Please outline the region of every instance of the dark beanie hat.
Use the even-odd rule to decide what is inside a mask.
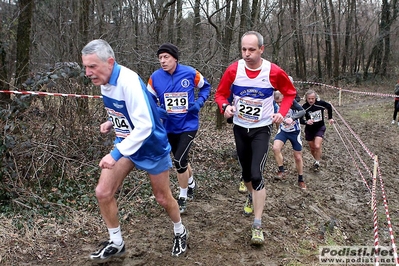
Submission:
[[[159,48],[157,52],[157,56],[162,53],[168,53],[172,56],[177,60],[178,60],[179,53],[178,48],[174,45],[170,43],[163,43]]]

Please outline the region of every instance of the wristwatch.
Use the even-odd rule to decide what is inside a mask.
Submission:
[[[230,105],[225,103],[223,104],[222,105],[223,112],[225,112],[225,111],[227,107],[228,106]]]

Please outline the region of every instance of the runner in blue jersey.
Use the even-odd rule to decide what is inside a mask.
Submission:
[[[161,67],[150,76],[147,87],[159,104],[164,115],[163,120],[172,150],[180,191],[178,198],[178,203],[181,213],[185,213],[187,206],[185,201],[193,199],[196,185],[193,175],[193,171],[189,163],[188,158],[189,152],[199,127],[199,112],[210,93],[211,86],[199,71],[189,66],[178,63],[179,52],[177,47],[170,43],[164,43],[158,49],[157,54]]]
[[[284,122],[279,124],[279,128],[274,140],[273,147],[274,156],[278,166],[278,170],[277,174],[275,178],[279,180],[285,179],[284,160],[282,153],[282,149],[287,141],[288,140],[290,141],[293,149],[294,158],[298,176],[298,186],[302,189],[306,189],[306,185],[304,181],[303,174],[302,144],[300,122],[299,118],[304,117],[305,112],[301,105],[295,100],[294,100],[292,105],[284,119]],[[275,101],[278,105],[281,103],[283,96],[279,91],[276,91],[274,97]]]
[[[172,165],[170,157],[170,145],[168,141],[166,132],[161,122],[156,105],[141,78],[133,71],[115,62],[115,56],[112,48],[106,41],[98,39],[90,42],[82,49],[82,59],[86,75],[94,85],[101,86],[101,91],[105,108],[108,115],[108,120],[100,125],[100,133],[109,133],[113,128],[116,136],[113,149],[101,159],[99,165],[102,169],[96,189],[96,195],[101,213],[108,229],[110,239],[104,242],[99,250],[90,255],[91,259],[103,262],[115,256],[122,256],[125,252],[125,244],[122,237],[118,214],[118,209],[115,194],[125,178],[134,167],[146,171],[149,175],[153,192],[157,201],[167,212],[174,225],[174,241],[172,251],[172,256],[179,256],[185,252],[188,234],[181,220],[178,204],[173,197],[170,187],[169,170]]]

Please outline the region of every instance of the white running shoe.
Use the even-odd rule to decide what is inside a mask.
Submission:
[[[104,262],[111,258],[112,257],[117,257],[122,256],[125,252],[125,245],[123,241],[121,245],[118,245],[114,244],[111,240],[107,240],[99,245],[103,247],[98,250],[90,255],[90,259],[95,260],[100,260]]]

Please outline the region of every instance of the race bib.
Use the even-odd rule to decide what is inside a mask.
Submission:
[[[116,136],[124,138],[128,136],[132,130],[132,129],[128,121],[124,115],[124,114],[111,109],[107,109],[108,114],[110,119],[113,124],[113,128],[114,126]]]
[[[239,99],[237,103],[238,113],[238,118],[251,122],[255,123],[260,121],[262,114],[263,109],[262,102],[250,100],[243,99]]]
[[[176,92],[174,93],[164,93],[164,98],[165,106],[167,113],[171,114],[172,113],[187,113],[188,105],[188,93],[186,92]]]
[[[318,110],[314,112],[310,112],[309,114],[311,119],[315,122],[323,121],[322,120],[322,114],[321,110]]]

